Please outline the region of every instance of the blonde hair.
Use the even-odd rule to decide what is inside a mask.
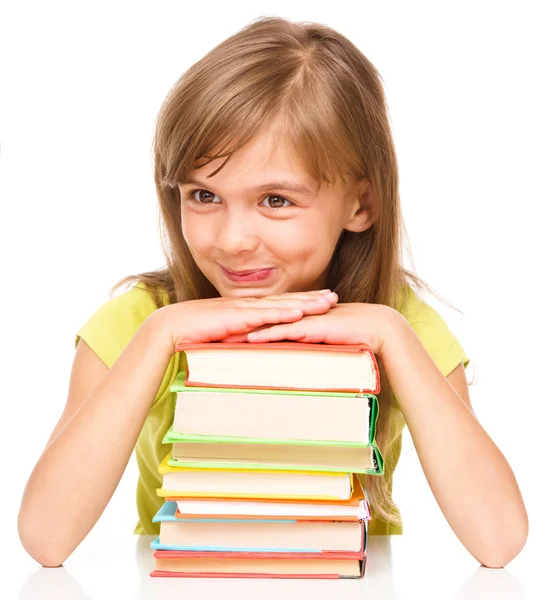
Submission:
[[[185,72],[171,89],[158,114],[153,144],[156,186],[160,210],[160,235],[167,268],[122,278],[112,289],[112,293],[122,285],[139,281],[148,287],[158,307],[164,305],[160,293],[165,291],[171,303],[219,296],[218,292],[200,271],[192,257],[181,233],[179,183],[183,181],[198,159],[228,158],[212,175],[222,169],[229,157],[258,133],[265,123],[278,125],[279,133],[317,182],[340,182],[346,186],[361,178],[367,178],[373,187],[377,204],[377,218],[370,229],[357,233],[343,230],[333,256],[326,286],[338,292],[340,302],[381,303],[402,310],[400,295],[408,284],[436,293],[419,278],[402,266],[404,241],[411,256],[399,202],[398,168],[381,77],[371,62],[345,37],[327,26],[308,22],[298,23],[275,17],[260,17],[218,45]],[[397,408],[380,359],[381,378],[380,407],[376,440],[385,460],[385,475],[366,477],[366,485],[374,515],[394,524],[400,524],[399,513],[392,499],[392,475],[399,455],[390,451],[391,413]]]

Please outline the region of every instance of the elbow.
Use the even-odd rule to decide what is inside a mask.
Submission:
[[[476,557],[483,566],[490,568],[503,568],[507,565],[519,554],[526,544],[528,537],[528,522],[526,521],[521,526],[512,530],[510,534],[502,537],[494,543],[488,544],[488,549]]]
[[[44,567],[53,568],[60,567],[69,555],[64,549],[58,548],[49,540],[47,535],[41,527],[36,525],[20,510],[18,517],[17,525],[19,538],[24,549],[35,561]]]

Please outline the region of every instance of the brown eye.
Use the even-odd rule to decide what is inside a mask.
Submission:
[[[198,189],[191,192],[189,196],[194,199],[199,203],[203,204],[208,203],[213,203],[214,197],[216,195],[206,190]]]
[[[272,195],[268,195],[264,200],[265,202],[267,199],[270,205],[265,207],[275,210],[286,207],[285,202],[289,205],[292,204],[290,201],[280,196]]]

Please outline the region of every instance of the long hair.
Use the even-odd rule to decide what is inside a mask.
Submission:
[[[125,277],[114,286],[112,293],[122,285],[140,281],[148,287],[158,307],[166,304],[215,297],[220,295],[198,268],[184,240],[181,229],[179,184],[199,161],[227,157],[213,175],[220,171],[232,154],[253,138],[267,124],[276,124],[278,132],[317,182],[350,184],[366,177],[374,188],[377,210],[375,223],[365,232],[343,231],[333,254],[326,285],[338,294],[340,302],[360,302],[385,304],[403,312],[405,288],[409,286],[435,292],[416,275],[403,267],[404,244],[411,257],[399,201],[398,167],[381,77],[372,63],[345,37],[328,26],[308,22],[298,23],[275,17],[260,17],[215,47],[183,74],[169,92],[157,116],[153,145],[155,182],[160,208],[159,226],[166,267],[158,270]],[[392,391],[379,359],[381,375],[380,409],[375,439],[385,458],[385,477],[366,476],[366,486],[374,513],[388,522],[400,524],[399,513],[392,499],[392,473],[398,457],[390,451],[391,417],[395,409]]]

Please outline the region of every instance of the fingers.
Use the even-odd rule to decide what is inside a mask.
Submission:
[[[241,333],[237,333],[231,334],[224,338],[219,341],[223,342],[248,342],[247,335],[251,332],[257,332],[269,327],[270,327],[271,323],[267,323],[252,329],[246,332]]]
[[[223,343],[237,343],[246,342],[248,341],[247,337],[248,333],[245,333],[241,334],[234,334],[220,340],[219,341]]]
[[[320,314],[326,312],[339,301],[337,295],[333,292],[327,295],[321,293],[307,296],[300,296],[292,295],[260,298],[258,301],[253,301],[249,303],[245,299],[241,299],[239,306],[247,308],[250,304],[252,308],[260,307],[261,308],[271,308],[288,309],[299,308],[306,314]]]
[[[246,341],[257,343],[263,343],[272,342],[289,339],[293,341],[310,341],[309,339],[308,332],[299,324],[284,323],[248,333]]]
[[[299,320],[303,315],[303,311],[299,308],[269,308],[255,308],[251,310],[245,311],[244,321],[249,330],[270,324],[289,323]]]
[[[266,296],[265,298],[277,300],[286,298],[299,299],[311,299],[322,296],[325,296],[332,291],[329,289],[325,289],[323,290],[313,290],[306,292],[287,292],[280,294]]]
[[[305,314],[309,315],[316,314],[321,314],[326,312],[330,309],[337,304],[338,300],[337,294],[333,293],[331,295],[325,296],[321,298],[299,301],[297,302],[302,302],[301,307]]]

